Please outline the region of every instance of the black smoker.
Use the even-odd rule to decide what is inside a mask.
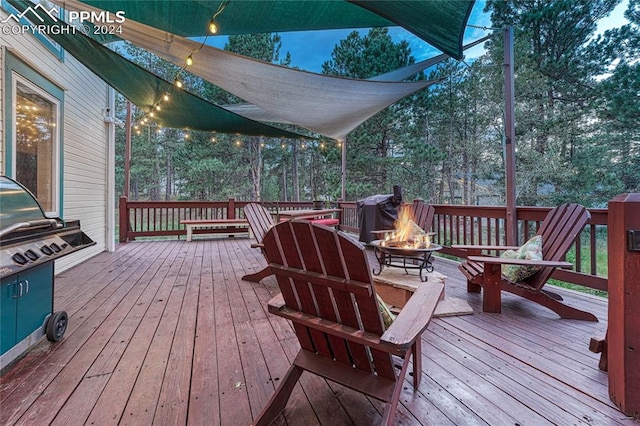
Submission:
[[[59,341],[67,328],[67,314],[63,311],[53,312],[54,260],[95,244],[92,240],[81,231],[79,221],[75,220],[64,221],[58,217],[47,216],[33,195],[22,185],[7,177],[0,175],[0,313],[1,317],[0,330],[0,369],[4,369],[7,365],[20,356],[45,334],[50,341]]]
[[[363,242],[369,243],[377,238],[371,233],[372,231],[393,229],[394,223],[398,216],[398,207],[402,202],[402,192],[400,186],[394,185],[393,190],[393,194],[383,195],[373,195],[357,202],[358,225],[360,233],[359,240]]]

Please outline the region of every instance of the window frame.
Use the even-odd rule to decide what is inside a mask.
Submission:
[[[16,159],[17,155],[16,142],[17,127],[16,122],[17,88],[18,82],[37,92],[39,96],[56,104],[56,126],[51,176],[54,181],[52,186],[54,190],[52,196],[53,209],[49,212],[58,216],[63,217],[63,194],[64,146],[63,142],[64,128],[64,90],[42,75],[35,69],[7,50],[5,50],[4,98],[5,144],[4,156],[5,174],[10,177],[15,178],[16,172]]]

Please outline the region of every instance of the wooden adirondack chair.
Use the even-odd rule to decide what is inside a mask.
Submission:
[[[572,264],[563,260],[565,255],[590,218],[590,214],[585,207],[577,204],[563,204],[551,210],[546,216],[537,232],[542,238],[543,261],[510,259],[483,256],[479,254],[484,250],[492,250],[517,249],[517,247],[489,246],[455,246],[455,248],[466,249],[468,254],[467,260],[460,264],[459,269],[467,278],[467,291],[474,292],[483,291],[483,311],[497,313],[501,312],[501,290],[516,294],[540,304],[554,311],[562,318],[592,321],[598,321],[595,315],[564,304],[561,296],[543,288],[555,268],[571,268]],[[501,275],[501,265],[520,265],[539,266],[540,268],[535,274],[521,282],[511,282]]]
[[[425,203],[424,200],[416,200],[410,205],[409,205],[412,210],[412,216],[415,223],[422,229],[426,232],[430,231],[433,225],[433,221],[435,212],[435,209],[433,205]]]
[[[248,203],[243,209],[244,215],[247,220],[257,242],[251,245],[252,248],[259,248],[263,251],[263,240],[266,234],[275,223],[269,211],[259,203]],[[258,282],[272,274],[269,268],[265,266],[265,268],[255,273],[243,276],[241,279],[252,282]]]
[[[307,222],[290,221],[277,224],[264,237],[264,251],[272,271],[276,276],[281,293],[268,302],[269,312],[291,320],[301,347],[289,370],[267,405],[256,420],[255,425],[268,425],[282,412],[296,383],[303,371],[308,371],[388,403],[383,416],[383,424],[392,425],[410,358],[413,354],[413,378],[414,390],[419,387],[421,375],[421,334],[426,329],[443,289],[440,283],[421,285],[389,328],[385,331],[378,304],[366,252],[363,246],[341,232]],[[402,366],[397,370],[393,361],[399,361]]]

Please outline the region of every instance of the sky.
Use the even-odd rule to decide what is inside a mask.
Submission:
[[[291,53],[292,62],[290,66],[320,73],[322,69],[322,63],[330,59],[331,53],[336,45],[354,29],[338,29],[336,30],[288,32],[279,33],[282,39],[281,58],[285,55],[287,51]],[[407,31],[398,27],[390,27],[389,32],[395,42],[406,40],[410,45],[412,54],[417,62],[442,53],[441,52]],[[623,0],[610,15],[598,22],[598,33],[603,32],[607,29],[619,27],[628,22],[623,15],[628,5],[628,0]],[[480,27],[492,27],[489,13],[483,12],[485,0],[477,0],[470,15],[469,24]],[[464,39],[465,44],[489,34],[491,30],[485,30],[467,26]],[[465,51],[466,58],[475,58],[481,56],[484,51],[483,44]],[[227,39],[226,35],[217,37],[210,37],[208,44],[222,49]],[[367,29],[359,29],[360,35],[367,35]]]

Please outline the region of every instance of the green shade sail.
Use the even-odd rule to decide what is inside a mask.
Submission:
[[[400,26],[457,60],[462,58],[462,40],[465,27],[475,0],[390,0],[386,1],[296,0],[231,0],[216,18],[218,34],[224,35],[349,28],[364,28],[390,26]],[[184,37],[194,37],[207,35],[209,21],[224,1],[184,0],[175,1],[161,0],[83,0],[82,2],[113,13],[124,10],[126,18]]]
[[[76,31],[52,31],[49,36],[94,73],[144,111],[150,111],[163,95],[172,90],[172,84],[160,78],[91,39]],[[309,138],[304,136],[251,120],[226,110],[183,90],[173,90],[170,101],[163,104],[163,109],[155,113],[155,120],[160,126],[213,132],[282,138]],[[30,4],[23,0],[7,0],[12,5],[22,13]],[[68,25],[60,21],[55,22],[46,16],[44,25],[68,27]],[[34,22],[38,22],[30,10],[25,16]]]

